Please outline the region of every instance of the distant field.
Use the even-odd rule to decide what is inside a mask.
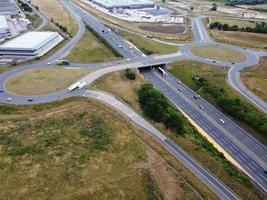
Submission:
[[[209,45],[203,45],[201,46],[196,46],[191,48],[190,51],[195,55],[201,57],[210,59],[215,60],[226,62],[240,62],[245,60],[246,58],[246,56],[232,49],[220,46],[221,47]]]
[[[108,47],[106,46],[88,30],[86,30],[84,35],[74,48],[72,49],[70,53],[67,57],[66,59],[67,59],[74,62],[88,63],[93,62],[99,62],[115,60],[117,58],[116,57]]]
[[[165,24],[161,25],[162,24],[157,24],[155,25],[140,25],[139,28],[144,30],[152,32],[161,33],[174,34],[183,33],[185,30],[185,26],[181,25],[169,25]]]
[[[211,20],[212,18],[212,22],[219,22],[223,24],[227,23],[228,24],[231,26],[236,25],[238,25],[239,28],[246,27],[250,27],[254,28],[256,24],[256,23],[251,22],[247,20],[238,20],[232,19],[222,18],[212,17]]]
[[[164,44],[148,39],[138,35],[126,32],[121,32],[121,33],[126,39],[134,44],[139,49],[143,51],[143,53],[148,53],[144,51],[148,51],[152,54],[168,54],[177,52],[179,47],[166,44]]]
[[[246,47],[255,48],[267,49],[267,34],[253,33],[240,32],[224,31],[210,30],[210,33],[213,38],[218,41],[227,43],[234,44]]]
[[[47,17],[54,20],[54,22],[56,22],[66,27],[67,27],[68,30],[72,35],[76,33],[78,25],[75,22],[73,18],[69,12],[60,4],[58,0],[48,0],[50,1],[44,0],[31,0],[32,4],[38,7]]]
[[[262,58],[260,63],[252,67],[246,68],[245,69],[241,71],[241,79],[246,86],[247,87],[254,93],[266,102],[267,102],[267,57],[263,57],[265,58]]]
[[[5,86],[9,91],[17,94],[26,95],[37,95],[49,93],[64,89],[66,88],[90,72],[88,69],[65,69],[61,67],[51,67],[47,68],[40,68],[25,72],[19,74],[13,77],[7,81]]]
[[[156,153],[142,143],[135,135],[139,134],[145,136],[147,134],[136,128],[117,112],[101,103],[91,100],[76,98],[44,105],[17,107],[13,105],[12,110],[23,110],[22,114],[12,115],[0,115],[1,119],[0,124],[1,152],[0,161],[1,199],[20,200],[38,199],[42,200],[49,199],[74,200],[88,199],[92,200],[128,199],[147,199],[160,200],[164,198],[179,199],[199,199],[197,195],[181,180],[167,166]]]

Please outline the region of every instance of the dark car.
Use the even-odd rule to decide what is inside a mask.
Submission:
[[[5,91],[1,89],[0,88],[0,93],[3,93]]]
[[[33,100],[34,99],[30,98],[29,97],[28,102],[32,102]]]

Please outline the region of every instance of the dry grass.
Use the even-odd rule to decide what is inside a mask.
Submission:
[[[108,47],[106,46],[88,30],[86,30],[84,35],[74,48],[72,49],[70,53],[67,57],[68,60],[75,62],[85,63],[94,62],[100,62],[114,60],[116,59],[116,57]]]
[[[213,17],[212,20],[212,22],[219,22],[223,24],[227,23],[227,24],[231,26],[236,25],[238,25],[239,28],[246,27],[250,27],[254,28],[256,24],[257,23],[250,22],[252,21],[244,20],[239,20],[231,19],[223,18]]]
[[[73,36],[77,31],[77,29],[78,27],[73,18],[66,8],[61,5],[58,0],[48,0],[50,1],[44,0],[31,0],[32,4],[38,7],[47,17],[51,19],[52,17],[54,20],[54,22],[56,22],[66,27],[67,27],[69,34],[70,32]]]
[[[178,47],[170,45],[160,43],[134,34],[126,32],[121,32],[121,33],[126,39],[134,44],[137,48],[141,50],[144,49],[151,51],[152,54],[167,54],[174,53],[178,51]],[[145,53],[144,51],[143,53]]]
[[[0,121],[0,134],[1,138],[0,149],[0,173],[1,185],[0,196],[4,199],[107,199],[119,199],[127,197],[127,199],[149,199],[152,191],[158,199],[161,194],[167,199],[198,199],[194,192],[190,191],[175,174],[168,170],[169,168],[157,154],[137,139],[136,134],[146,136],[146,134],[133,126],[118,113],[112,109],[97,102],[80,98],[49,104],[28,107],[23,106],[24,113],[15,115],[0,115],[10,122]],[[90,145],[91,139],[79,134],[82,129],[90,129],[95,126],[91,123],[94,118],[100,119],[102,129],[111,137],[111,141],[105,150],[96,151],[92,150]],[[149,179],[144,182],[145,170],[150,172]],[[163,174],[158,174],[158,170]]]
[[[252,48],[258,48],[263,49],[267,48],[267,36],[266,34],[254,33],[239,32],[225,31],[210,30],[210,33],[213,38],[218,41],[241,46]]]
[[[5,86],[9,91],[17,94],[26,95],[36,95],[49,93],[64,89],[66,88],[90,72],[88,69],[67,69],[60,67],[51,67],[47,68],[40,68],[25,72],[19,74],[11,78],[6,82]]]
[[[200,46],[196,46],[191,48],[190,50],[193,54],[197,56],[219,61],[226,62],[240,62],[245,60],[246,58],[246,56],[245,55],[234,50],[229,48],[223,47],[214,46],[208,45],[204,45]]]
[[[242,71],[241,72],[241,79],[248,89],[250,90],[266,102],[267,102],[267,57],[265,57],[261,59],[260,63],[252,67],[247,68]]]

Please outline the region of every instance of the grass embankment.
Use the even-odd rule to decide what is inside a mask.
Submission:
[[[186,151],[191,155],[193,155],[201,164],[207,168],[221,179],[225,183],[238,194],[245,199],[248,199],[247,194],[251,194],[255,199],[261,199],[258,192],[247,182],[247,178],[245,178],[237,172],[237,170],[224,159],[221,154],[216,151],[213,146],[208,143],[199,133],[195,132],[191,125],[187,121],[186,124],[185,131],[182,135],[168,129],[161,122],[155,123],[154,121],[154,125],[170,137]],[[144,113],[143,112],[138,101],[138,97],[137,93],[142,84],[146,83],[142,76],[138,75],[137,76],[135,81],[125,79],[124,72],[113,72],[102,77],[96,80],[91,87],[95,89],[107,91],[114,94],[117,97],[122,99],[140,113]],[[199,185],[191,181],[194,188],[198,189],[200,185]],[[191,176],[186,176],[186,178],[191,179]],[[210,198],[206,194],[204,198]]]
[[[190,50],[193,54],[197,56],[206,58],[219,61],[226,62],[240,62],[245,60],[246,58],[247,57],[243,54],[236,51],[232,49],[220,46],[203,45],[201,46],[195,46],[190,49]]]
[[[178,51],[178,47],[170,45],[160,43],[134,34],[126,32],[120,32],[126,39],[132,43],[139,49],[144,53],[148,55],[153,54],[167,54],[174,53]]]
[[[66,8],[60,4],[58,0],[48,0],[50,1],[44,0],[32,0],[31,3],[36,6],[38,6],[39,10],[43,12],[48,18],[53,19],[54,23],[58,23],[63,26],[67,28],[68,32],[72,35],[74,35],[77,31],[78,26],[72,16]],[[54,27],[51,27],[51,23],[48,29],[54,29]]]
[[[74,48],[72,49],[70,53],[67,57],[66,59],[67,59],[73,62],[80,62],[84,63],[95,62],[100,62],[114,60],[118,57],[118,54],[113,53],[112,49],[107,46],[98,38],[92,33],[87,29],[84,35]]]
[[[263,130],[264,128],[264,121],[266,124],[266,117],[259,111],[250,104],[241,96],[228,85],[227,80],[227,69],[218,68],[214,66],[196,62],[188,61],[182,61],[171,64],[172,69],[170,71],[172,74],[180,79],[195,91],[199,90],[200,94],[209,101],[217,107],[226,112],[230,114],[234,117],[237,123],[238,123],[256,138],[263,143],[267,144],[267,140]],[[192,77],[202,78],[198,80],[200,81],[193,80]],[[203,80],[204,85],[198,82]]]
[[[184,34],[165,34],[152,32],[143,30],[144,29],[139,28],[139,26],[146,25],[150,25],[146,23],[141,23],[131,22],[123,20],[113,17],[98,10],[94,8],[89,6],[89,5],[84,3],[79,0],[75,0],[74,2],[75,2],[83,8],[96,16],[100,17],[108,23],[111,24],[121,27],[126,28],[133,31],[138,32],[143,34],[148,35],[164,40],[176,42],[185,42],[192,41],[193,35],[191,31],[188,32]]]
[[[260,62],[260,63],[252,67],[246,68],[245,69],[241,71],[241,79],[248,89],[250,90],[266,102],[267,102],[267,57],[263,57]]]
[[[199,199],[196,195],[172,172],[156,153],[142,143],[135,135],[147,135],[132,125],[117,112],[106,106],[97,102],[80,98],[75,98],[57,102],[35,106],[21,106],[13,107],[13,115],[1,115],[0,130],[1,145],[0,158],[0,173],[1,187],[0,194],[3,199],[86,199],[119,199],[127,197],[127,199],[160,199],[168,197],[172,199]]]
[[[7,88],[7,90],[13,93],[24,95],[37,95],[49,93],[64,89],[66,88],[84,76],[91,72],[87,69],[67,69],[60,67],[50,67],[48,68],[40,68],[25,72],[19,74],[7,80],[5,87]]]

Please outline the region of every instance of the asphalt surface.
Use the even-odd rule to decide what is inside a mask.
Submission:
[[[44,66],[49,62],[53,63],[59,58],[64,57],[81,38],[85,29],[84,23],[88,25],[92,28],[116,49],[126,59],[119,61],[98,64],[85,64],[73,63],[68,67],[80,67],[93,68],[100,67],[101,69],[81,79],[89,84],[97,78],[108,72],[128,68],[132,68],[164,64],[179,60],[196,60],[211,64],[215,63],[211,60],[197,57],[189,53],[190,46],[195,45],[204,44],[225,45],[216,43],[210,40],[200,18],[193,19],[193,28],[195,35],[197,41],[192,44],[187,44],[181,47],[181,53],[172,54],[163,56],[151,56],[147,57],[131,44],[116,33],[104,26],[99,20],[76,5],[66,0],[61,0],[61,3],[65,5],[73,15],[79,26],[79,31],[66,45],[47,60],[25,66],[0,74],[0,89],[5,90],[0,95],[0,102],[21,105],[33,104],[49,102],[73,96],[80,96],[84,94],[84,90],[76,90],[72,92],[68,92],[65,90],[46,95],[42,95],[31,97],[34,101],[28,101],[29,97],[16,95],[6,91],[4,86],[7,79],[18,74],[25,71]],[[266,148],[235,124],[206,102],[202,102],[204,106],[205,112],[199,112],[198,105],[191,102],[192,95],[177,95],[177,91],[175,91],[177,80],[168,75],[166,79],[162,79],[155,71],[151,70],[145,72],[146,78],[152,82],[157,87],[176,105],[181,109],[182,106],[187,106],[183,109],[188,112],[189,116],[202,126],[226,151],[240,163],[245,170],[250,176],[262,189],[266,191],[266,174],[262,174],[262,166],[266,164]],[[213,176],[205,180],[206,175],[197,168],[193,167],[201,174],[200,179],[208,185],[219,197],[224,193],[227,195],[222,199],[235,199],[236,195],[231,192],[228,194],[226,186],[219,184]],[[265,55],[265,52],[253,52],[230,45],[231,47],[246,54],[247,60],[241,63],[235,64],[235,67],[240,65],[240,68],[256,63],[261,55]],[[179,153],[178,147],[169,140],[164,146],[175,155],[179,155],[179,160],[183,159]],[[224,117],[225,121],[225,127],[218,124],[218,117]],[[186,101],[187,104],[177,104],[176,100],[182,101]],[[223,66],[229,63],[221,63],[217,62],[216,65]],[[215,111],[219,115],[210,117]],[[242,131],[235,136],[235,131]],[[184,89],[190,91],[185,85],[183,85]],[[185,162],[190,162],[188,157]],[[248,149],[253,145],[254,149]],[[12,101],[7,100],[12,97]],[[241,160],[246,158],[246,162]],[[217,191],[213,186],[216,185]]]
[[[197,100],[194,98],[195,92],[190,89],[169,74],[163,77],[157,70],[144,70],[142,73],[145,77],[148,80],[166,96],[174,105],[185,113],[195,122],[218,144],[240,165],[249,177],[261,188],[267,193],[267,176],[263,169],[267,162],[267,151],[266,147],[256,140],[248,133],[237,125],[230,119],[219,111],[205,100],[201,98]],[[221,119],[225,122],[223,123],[219,120]],[[204,108],[200,108],[201,105]]]

